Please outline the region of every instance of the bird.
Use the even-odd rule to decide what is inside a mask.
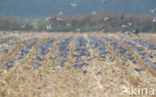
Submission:
[[[52,30],[54,28],[50,25],[47,25],[47,30]]]
[[[80,32],[82,30],[79,28],[74,30],[77,32]]]
[[[56,18],[57,21],[63,22],[63,19],[61,18]]]
[[[126,28],[128,26],[124,24],[120,26],[123,28]]]
[[[21,32],[19,31],[15,31],[12,33],[21,34]]]
[[[26,25],[24,24],[20,26],[22,29],[26,28]]]
[[[96,13],[96,11],[91,12],[92,15],[95,15]]]
[[[120,20],[124,20],[124,16],[122,15],[121,14]]]
[[[132,33],[130,31],[126,31],[125,34],[126,35],[130,36],[130,38]]]
[[[69,4],[73,7],[76,7],[77,5],[77,3],[71,3]]]
[[[60,12],[56,15],[60,16],[63,15],[63,12]]]
[[[133,28],[133,33],[138,36],[139,31],[138,30],[136,27],[134,30]]]
[[[65,27],[71,27],[73,25],[69,23],[65,25],[67,26]]]
[[[156,23],[156,17],[154,17],[152,21],[154,23]]]
[[[127,23],[128,26],[132,26],[132,23],[130,22]]]
[[[51,19],[50,15],[49,17],[47,17],[46,16],[45,21],[49,21]]]
[[[111,17],[106,17],[105,16],[104,21],[110,21],[111,19]]]
[[[105,31],[104,27],[100,32],[100,33],[104,33]]]
[[[156,9],[155,8],[148,11],[151,12],[149,13],[154,14],[156,10]]]
[[[101,0],[101,3],[105,4],[107,1],[108,0]]]

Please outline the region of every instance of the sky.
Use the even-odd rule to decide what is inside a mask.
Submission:
[[[10,16],[14,16],[26,18],[39,18],[53,14],[57,15],[58,14],[64,14],[69,15],[73,14],[75,15],[79,15],[87,13],[92,13],[100,11],[103,11],[109,13],[114,13],[118,12],[123,13],[130,13],[145,14],[149,13],[149,10],[156,8],[156,0],[0,0],[0,14],[4,14]]]

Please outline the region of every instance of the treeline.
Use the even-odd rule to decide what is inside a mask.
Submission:
[[[110,14],[102,12],[97,12],[99,13],[80,15],[82,16],[64,16],[66,15],[61,16],[51,15],[50,17],[40,20],[34,21],[36,20],[27,20],[19,19],[15,17],[8,17],[1,15],[0,16],[0,30],[8,31],[9,30],[31,31],[36,31],[63,32],[76,32],[74,31],[81,32],[101,32],[99,31],[106,32],[117,32],[122,31],[120,32],[128,31],[132,31],[133,29],[137,29],[141,32],[156,32],[156,23],[154,22],[153,21],[153,16],[149,14],[145,15],[126,14],[114,13]],[[50,26],[50,29],[47,29],[47,26]]]
[[[29,31],[33,29],[33,24],[32,20],[19,19],[19,18],[12,16],[11,17],[5,16],[1,14],[0,15],[0,30],[7,31],[21,30],[22,31]],[[25,28],[24,29],[20,26],[25,25]]]

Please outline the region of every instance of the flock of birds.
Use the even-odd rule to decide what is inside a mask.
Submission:
[[[90,70],[92,70],[91,74],[99,75],[95,78],[97,79],[91,78],[88,77],[94,77],[91,75],[87,75],[84,79],[76,75],[68,78],[69,80],[74,80],[68,83],[74,82],[73,88],[78,89],[75,86],[85,85],[90,86],[88,84],[89,80],[91,84],[93,83],[93,89],[99,80],[100,86],[102,87],[101,90],[104,89],[102,84],[106,84],[107,89],[109,90],[110,84],[115,85],[117,81],[108,81],[116,79],[122,80],[121,83],[124,83],[124,79],[130,75],[133,75],[133,69],[136,73],[137,77],[144,78],[144,74],[146,73],[148,74],[147,69],[147,66],[150,71],[156,71],[156,44],[149,42],[137,39],[130,37],[125,37],[126,35],[130,36],[133,34],[138,35],[139,32],[137,28],[134,28],[133,32],[129,31],[124,32],[125,36],[108,36],[103,34],[102,36],[98,35],[97,36],[86,34],[80,35],[74,34],[70,34],[66,36],[62,35],[60,36],[54,35],[50,33],[44,33],[39,37],[31,33],[27,34],[26,35],[19,31],[14,31],[12,37],[11,35],[7,36],[10,32],[0,31],[0,68],[2,75],[10,74],[10,76],[5,77],[5,79],[9,80],[7,83],[2,76],[2,81],[4,80],[5,84],[5,87],[9,84],[8,87],[11,87],[11,91],[15,94],[20,86],[21,84],[26,83],[26,86],[31,86],[31,89],[24,86],[24,90],[28,95],[27,89],[31,91],[34,90],[33,86],[36,86],[39,91],[42,91],[41,88],[44,88],[47,86],[53,87],[48,84],[52,82],[55,86],[55,80],[47,80],[48,76],[47,76],[41,74],[43,72],[39,70],[44,68],[44,66],[48,66],[48,69],[44,69],[48,71],[49,68],[58,72],[57,74],[64,74],[70,70],[71,68],[75,70],[79,70],[85,75],[90,74]],[[24,66],[29,66],[33,68],[36,73],[40,76],[40,80],[33,72],[26,69],[32,76],[31,81],[29,77],[23,78],[30,75],[26,73],[24,76],[18,78],[14,75],[20,76],[21,70],[23,70]],[[68,79],[61,76],[56,76],[56,85],[57,87],[61,79],[62,81],[61,87],[64,83],[68,85],[67,88],[72,86],[64,82]],[[129,22],[120,26],[121,28],[132,27],[133,23]],[[126,76],[118,71],[125,72],[119,69],[121,65],[122,69],[126,69],[127,71]],[[87,90],[81,90],[89,92],[92,87],[88,87],[84,86],[79,89],[85,88]],[[113,19],[110,17],[104,17],[103,21],[110,21]],[[52,30],[53,26],[48,24],[46,27],[47,30]],[[8,79],[11,75],[13,79],[17,79],[14,83],[10,83],[12,80]],[[153,9],[149,11],[154,16],[156,9]],[[18,79],[22,78],[23,82],[19,79],[19,87],[16,86],[15,82],[18,83]],[[63,22],[64,20],[58,16],[57,21]],[[58,89],[54,87],[54,89],[59,91],[60,94],[60,89],[65,89],[64,86]],[[27,28],[25,24],[21,25],[21,29]],[[72,8],[78,5],[75,3],[71,3]],[[79,33],[82,29],[78,28],[74,30]],[[47,17],[44,21],[49,21],[52,17]],[[102,28],[100,33],[104,33],[106,29]],[[60,16],[63,15],[63,12],[60,12],[56,15]],[[154,17],[152,22],[156,23],[156,17]],[[67,27],[71,27],[73,24],[66,24]],[[74,84],[78,81],[85,84]],[[106,70],[104,66],[112,66]],[[105,76],[110,77],[103,81],[100,79],[105,79]],[[102,0],[102,3],[106,3],[106,0]],[[121,20],[124,20],[124,16],[121,16]],[[16,69],[20,66],[20,72]],[[35,26],[34,29],[39,29],[39,27]],[[110,74],[108,73],[115,74],[112,76],[108,75]],[[6,88],[12,94],[9,89],[4,87],[4,91]],[[97,12],[92,12],[93,16]],[[134,74],[134,83],[136,79]],[[148,77],[147,80],[147,84],[149,84]],[[55,77],[53,77],[49,79],[55,79]],[[41,79],[45,79],[42,83]],[[50,72],[45,72],[46,75]],[[50,77],[56,73],[51,72],[53,73]],[[48,87],[48,92],[51,89]],[[41,94],[35,91],[34,93]],[[79,79],[73,79],[73,77],[77,78]],[[4,73],[3,71],[9,71]],[[36,80],[32,79],[36,77]],[[42,86],[43,83],[47,83]],[[70,91],[70,88],[66,90]],[[115,91],[109,91],[113,93]],[[141,72],[143,75],[140,76]],[[94,68],[89,68],[92,66]],[[70,75],[72,72],[71,73],[66,75]],[[93,79],[95,82],[92,82]],[[112,77],[113,79],[109,79]],[[103,94],[103,90],[101,93]],[[50,35],[47,37],[45,36]],[[129,50],[132,49],[133,51]]]
[[[154,9],[149,10],[149,12],[153,17],[153,19],[151,21],[154,23],[156,23],[156,8],[152,8]],[[125,34],[131,36],[132,33],[138,35],[139,32],[136,26],[133,30],[134,31],[126,31]],[[65,13],[61,11],[62,12],[58,12],[56,20],[60,22],[64,22],[64,19],[60,17]],[[127,22],[127,24],[122,24],[121,27],[122,29],[126,29],[128,27],[132,27],[133,23],[131,22]],[[53,25],[48,25],[47,24],[46,29],[50,31],[53,30],[54,26],[53,28]],[[111,21],[112,20],[111,16],[109,17],[104,17],[103,21],[107,22],[105,21]],[[70,5],[72,7],[76,7],[79,5],[75,2],[71,2]],[[45,18],[45,22],[47,22],[51,20],[53,18],[49,16]],[[104,27],[98,32],[104,33],[105,32],[105,28]],[[21,29],[25,29],[26,27],[26,25],[24,24],[20,26]],[[81,28],[77,28],[76,27],[75,32],[80,32],[81,30]],[[107,4],[107,0],[101,0],[101,3],[105,4],[106,2]],[[68,23],[67,25],[66,23],[66,27],[72,27],[72,24]],[[90,13],[93,15],[98,14],[96,13],[98,12],[94,11]],[[122,15],[120,19],[122,20],[120,21],[122,21],[126,18]],[[40,28],[38,26],[34,26],[34,30],[35,28],[36,30]],[[19,31],[15,31],[15,33],[19,33],[20,35]]]
[[[132,32],[130,31],[126,31],[125,34],[131,36],[131,34],[139,35],[138,34],[139,32],[137,28],[138,27],[134,28]],[[153,20],[151,21],[154,23],[156,23],[156,19],[155,12],[156,14],[156,9],[153,9],[149,11],[153,16]],[[126,29],[128,27],[132,27],[133,23],[131,22],[127,22],[127,24],[122,24],[121,27],[122,29]],[[57,15],[58,17],[56,19],[57,21],[62,22],[64,21],[64,19],[60,17],[63,15],[63,12],[59,12]],[[52,25],[48,25],[47,24],[46,29],[50,31],[51,30],[54,28]],[[110,17],[104,17],[103,21],[107,22],[105,21],[110,21],[113,19]],[[52,19],[50,16],[45,18],[45,22],[47,22],[51,20]],[[104,27],[98,32],[102,33],[106,32],[105,31]],[[75,32],[79,32],[82,30],[80,28],[76,28],[75,31]],[[72,27],[72,24],[68,23],[67,22],[66,27]],[[26,28],[26,25],[24,24],[20,26],[22,29]],[[124,16],[120,16],[122,17],[120,18],[122,22],[124,20]],[[39,29],[39,27],[38,26],[34,26],[34,29]],[[74,3],[70,4],[75,7],[77,5]],[[97,13],[95,12],[90,13],[93,15],[94,15]]]
[[[84,37],[78,37],[77,40],[76,46],[76,50],[78,53],[79,54],[75,55],[72,56],[77,57],[76,64],[71,65],[75,68],[80,68],[83,66],[87,66],[90,64],[86,63],[83,63],[83,61],[81,58],[81,56],[90,56],[90,54],[89,49],[98,48],[99,50],[99,56],[104,59],[107,57],[105,55],[109,53],[109,52],[106,48],[104,43],[94,37],[89,36],[90,43],[90,47],[87,47],[88,42],[87,41]],[[146,63],[156,70],[156,67],[153,62],[145,58],[148,57],[156,57],[156,54],[148,53],[144,52],[144,49],[136,46],[138,45],[135,44],[139,44],[146,47],[147,49],[152,50],[156,50],[156,46],[150,43],[135,40],[132,42],[125,39],[122,39],[121,41],[130,46],[139,54],[144,61]],[[103,39],[107,41],[109,45],[112,45],[117,55],[124,57],[122,58],[127,58],[133,62],[134,63],[136,63],[136,61],[131,53],[119,43],[113,40],[106,38],[103,37]],[[64,60],[62,60],[55,58],[50,58],[53,60],[57,60],[62,68],[64,65],[64,64],[68,59],[65,58],[68,56],[69,46],[69,44],[73,38],[74,37],[69,37],[65,39],[58,45],[59,55],[59,56],[64,58]],[[41,66],[41,65],[39,62],[44,61],[44,57],[49,51],[49,50],[53,44],[54,41],[56,41],[55,39],[51,39],[45,43],[39,46],[40,47],[36,50],[39,54],[37,57],[38,62],[33,61],[34,67],[35,68],[37,68]],[[8,69],[13,67],[13,65],[9,65],[14,63],[13,59],[14,60],[22,60],[29,52],[38,41],[34,40],[36,41],[29,42],[25,44],[24,45],[19,52],[17,57],[16,58],[12,58],[13,60],[5,62],[5,69]],[[126,35],[131,36],[131,34],[139,35],[138,34],[139,32],[137,28],[135,28],[132,32],[128,31],[125,32]],[[156,9],[153,9],[149,11],[153,16],[153,18],[152,22],[156,23],[156,16],[155,18]],[[58,21],[62,22],[64,21],[62,18],[58,17],[61,16],[65,13],[61,12],[60,12],[56,15],[58,16],[56,19]],[[130,26],[134,25],[130,22],[129,22],[126,24],[121,25],[121,28],[125,28],[128,26],[132,27]],[[0,41],[0,45],[5,44],[9,44],[9,40],[5,40],[1,42]],[[104,17],[104,21],[110,21],[113,19],[110,17]],[[47,25],[46,29],[48,30],[52,30],[53,28],[53,26],[51,25]],[[3,54],[4,53],[9,53],[7,52],[11,49],[2,49]],[[77,3],[72,3],[70,4],[72,7],[76,7],[77,5]],[[110,55],[109,60],[113,62],[114,60],[113,56],[111,56]],[[7,33],[4,31],[0,31],[0,37],[2,37],[2,33],[3,34]],[[49,21],[51,18],[52,17],[47,17],[46,16],[45,21]],[[24,29],[27,26],[24,24],[20,26],[20,27]],[[82,29],[78,28],[74,30],[77,32],[80,32],[81,30]],[[12,33],[21,34],[21,32],[19,31],[15,31]],[[105,31],[104,27],[103,29],[101,29],[100,33],[104,33]],[[71,27],[73,25],[71,24],[66,24],[67,27]],[[121,21],[124,20],[124,16],[121,16]],[[106,3],[106,0],[102,0],[102,3]],[[97,13],[95,12],[90,13],[94,15]],[[37,25],[36,27],[35,25],[34,29],[38,29]],[[62,72],[63,72],[63,70],[59,70]],[[121,64],[124,65],[125,63]],[[50,66],[53,67],[53,65]]]
[[[153,16],[152,22],[155,23],[156,23],[156,9],[155,8],[150,10],[149,9],[149,13]],[[125,32],[125,34],[131,36],[130,34],[133,34],[138,35],[139,32],[137,28],[134,28],[132,32],[129,31]],[[63,22],[63,18],[60,18],[60,16],[61,16],[65,13],[61,12],[60,12],[56,15],[59,17],[55,20],[62,22]],[[121,25],[121,29],[122,27],[123,29],[128,27],[129,25],[131,27],[133,25],[132,22],[129,22],[126,24]],[[113,19],[110,17],[104,17],[104,21],[107,22],[105,21],[110,21]],[[47,25],[47,30],[52,30],[53,29],[52,25]],[[69,4],[73,7],[75,7],[79,4],[75,3],[71,3]],[[45,21],[50,21],[51,19],[51,17],[46,17]],[[105,29],[103,28],[98,32],[104,33],[105,31]],[[108,0],[101,0],[101,3],[105,4],[107,1]],[[81,30],[82,29],[78,28],[74,30],[77,32],[80,32]],[[96,13],[98,12],[94,11],[90,13],[93,15],[98,14]],[[67,27],[71,27],[73,25],[71,24],[66,24]],[[121,19],[122,22],[124,20],[124,16],[121,16],[120,20]]]
[[[134,56],[133,53],[129,52],[128,48],[126,48],[119,42],[113,39],[106,37],[100,37],[100,39],[97,38],[93,36],[86,36],[88,37],[80,36],[76,36],[78,37],[73,36],[67,37],[62,39],[62,37],[53,37],[45,42],[40,44],[39,44],[38,48],[35,49],[37,53],[36,58],[36,59],[32,61],[32,65],[35,70],[43,65],[42,63],[45,59],[45,57],[50,51],[54,45],[54,42],[61,40],[56,46],[57,46],[58,55],[54,56],[49,56],[49,60],[56,61],[57,61],[60,67],[63,67],[58,71],[63,73],[65,64],[70,59],[67,57],[72,56],[74,60],[75,57],[75,63],[70,65],[74,68],[78,68],[80,69],[85,66],[89,66],[90,65],[87,61],[96,60],[98,56],[100,59],[100,61],[105,61],[107,58],[110,62],[114,62],[115,58],[115,56],[111,55],[110,52],[111,52],[107,47],[105,43],[101,40],[105,40],[108,44],[108,45],[112,46],[116,54],[116,55],[121,57],[123,61],[121,64],[123,67],[126,63],[127,58],[130,61],[134,64],[138,63]],[[156,45],[153,44],[149,42],[146,42],[138,40],[130,40],[123,38],[119,38],[122,42],[128,45],[139,55],[142,60],[152,68],[156,71],[156,63],[150,60],[150,58],[156,58],[156,52],[152,51],[156,51]],[[34,46],[37,42],[40,42],[40,40],[31,40],[33,41],[26,42],[21,48],[18,52],[16,56],[11,56],[10,60],[4,62],[4,69],[10,69],[14,67],[15,63],[15,62],[24,60],[24,59],[31,51]],[[0,55],[2,58],[2,55],[8,54],[16,45],[16,43],[19,39],[15,37],[12,41],[12,39],[5,39],[2,41],[0,41],[0,52],[2,52]],[[99,51],[97,57],[92,56],[91,52],[90,51],[94,49],[98,49]],[[70,48],[70,43],[75,39],[76,39],[75,48]],[[145,69],[146,68],[135,68],[133,69],[139,72]],[[54,68],[55,64],[49,64],[50,68]],[[76,52],[71,55],[68,53],[74,50]],[[101,71],[97,71],[98,75],[99,74],[103,73]],[[84,56],[89,58],[86,60],[83,59]],[[147,49],[152,52],[148,52],[147,53],[146,49]],[[85,73],[88,71],[84,70],[83,72]],[[5,48],[4,45],[9,45]]]

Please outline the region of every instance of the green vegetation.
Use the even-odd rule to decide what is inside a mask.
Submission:
[[[62,32],[75,32],[77,28],[78,29],[81,29],[80,32],[98,32],[102,30],[102,29],[106,30],[103,32],[117,32],[121,31],[122,32],[127,31],[131,31],[135,28],[142,32],[156,32],[156,23],[154,23],[152,22],[153,16],[149,15],[150,14],[145,15],[141,15],[127,14],[123,15],[121,14],[119,13],[107,14],[103,12],[98,12],[98,13],[94,15],[90,14],[85,14],[81,16],[61,16],[60,18],[64,20],[62,21],[58,21],[57,19],[58,17],[54,15],[51,15],[51,19],[47,21],[44,20],[46,19],[36,20],[31,20],[21,19],[14,17],[9,17],[2,15],[0,15],[0,30],[9,31],[19,30],[20,31],[37,31]],[[128,23],[132,23],[132,25],[124,28],[123,29],[122,25],[128,25]],[[53,29],[49,30],[46,29],[47,25],[51,25]],[[108,21],[104,21],[105,16],[106,17],[110,17],[112,19]],[[25,25],[25,28],[21,28],[22,25]],[[122,21],[121,19],[122,15],[124,18]],[[67,26],[67,24],[71,24],[71,26]]]
[[[30,20],[19,19],[15,17],[10,17],[2,15],[0,15],[0,30],[11,31],[16,30],[20,30],[27,31],[32,29],[33,28],[32,21]],[[20,26],[24,24],[26,27],[27,28],[22,29]]]

